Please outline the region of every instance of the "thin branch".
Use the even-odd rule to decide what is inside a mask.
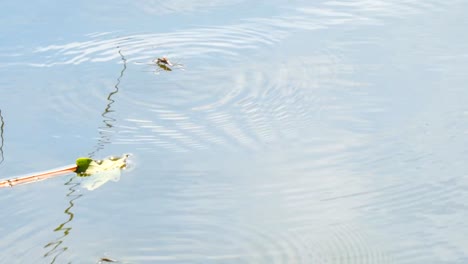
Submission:
[[[52,170],[24,176],[0,181],[0,188],[9,187],[11,187],[22,184],[26,184],[34,182],[40,181],[58,176],[66,174],[73,172],[75,172],[77,168],[77,165],[72,165],[60,168],[59,168]]]

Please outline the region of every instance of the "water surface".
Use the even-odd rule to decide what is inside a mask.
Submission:
[[[131,152],[131,169],[123,171],[118,182],[110,181],[94,191],[83,188],[83,179],[70,175],[1,191],[2,216],[0,222],[0,263],[97,263],[103,257],[126,263],[460,263],[468,262],[466,170],[468,119],[466,72],[468,66],[467,3],[460,1],[284,1],[141,1],[64,3],[60,2],[6,3],[0,29],[0,160],[0,179],[70,164],[79,156],[103,157]],[[163,72],[151,62],[163,55],[185,67]]]

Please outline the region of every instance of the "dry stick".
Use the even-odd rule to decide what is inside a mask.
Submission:
[[[48,171],[36,173],[37,174],[28,175],[11,179],[4,180],[0,181],[0,188],[7,187],[12,187],[16,185],[29,183],[43,180],[61,175],[73,172],[75,172],[77,168],[77,165],[68,165],[70,166],[63,167]]]

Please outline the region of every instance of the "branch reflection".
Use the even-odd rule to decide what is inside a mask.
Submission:
[[[118,78],[113,91],[107,96],[108,103],[106,107],[101,115],[103,119],[103,125],[99,127],[99,138],[97,143],[93,151],[88,154],[89,157],[93,157],[98,152],[103,149],[106,144],[110,143],[111,139],[111,133],[105,129],[109,129],[113,127],[113,123],[117,120],[108,114],[115,111],[111,109],[112,105],[115,101],[112,97],[119,92],[119,86],[122,78],[127,67],[127,61],[119,48],[118,54],[119,53],[123,63],[123,67]]]
[[[52,264],[56,262],[57,258],[64,252],[68,250],[67,246],[60,247],[63,242],[65,237],[69,235],[72,228],[66,225],[71,222],[74,218],[74,214],[71,210],[74,205],[74,201],[82,196],[82,194],[73,194],[78,190],[76,189],[81,183],[73,181],[78,178],[75,176],[65,183],[66,186],[70,186],[69,191],[66,196],[67,198],[71,198],[69,201],[69,206],[65,209],[64,213],[68,216],[68,219],[64,222],[58,225],[54,230],[54,232],[59,232],[64,233],[60,237],[53,241],[45,245],[44,248],[50,248],[48,252],[44,256],[45,258],[53,255],[53,257],[50,263]]]
[[[44,248],[49,249],[44,258],[52,257],[50,264],[56,263],[59,256],[69,249],[68,246],[63,245],[65,237],[69,235],[72,228],[70,224],[74,218],[74,214],[71,210],[74,205],[74,201],[80,198],[84,194],[73,194],[78,190],[77,188],[80,184],[79,177],[74,176],[63,185],[69,186],[69,191],[66,196],[69,200],[69,205],[64,212],[68,217],[66,221],[58,225],[53,231],[62,233],[62,235],[53,241],[45,245]],[[120,49],[119,53],[123,62],[123,68],[121,71],[113,90],[107,97],[108,103],[105,108],[103,113],[101,115],[103,118],[103,126],[99,127],[99,133],[100,137],[94,150],[89,153],[89,157],[93,157],[98,151],[102,150],[107,143],[110,143],[111,136],[107,133],[105,129],[112,128],[116,119],[108,115],[113,111],[111,108],[114,101],[113,96],[118,93],[121,80],[127,67],[125,58]],[[2,147],[3,145],[3,117],[1,120],[2,124],[1,128],[2,134]],[[2,155],[3,160],[3,152],[0,152]],[[1,118],[1,111],[0,116]]]

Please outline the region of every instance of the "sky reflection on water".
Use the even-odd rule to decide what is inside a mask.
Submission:
[[[0,223],[0,263],[97,263],[103,256],[127,263],[465,263],[468,259],[466,245],[466,169],[467,97],[465,69],[468,65],[466,3],[433,1],[271,1],[267,3],[235,0],[229,1],[150,1],[115,4],[81,2],[73,6],[63,3],[33,4],[25,10],[22,3],[8,3],[0,32],[6,38],[0,45],[0,116],[1,140],[0,179],[70,164],[79,156],[88,155],[98,158],[132,152],[133,169],[122,173],[119,181],[107,183],[89,193],[74,174],[2,191],[0,198],[4,215]],[[184,65],[184,70],[156,73],[151,61],[164,55]]]

